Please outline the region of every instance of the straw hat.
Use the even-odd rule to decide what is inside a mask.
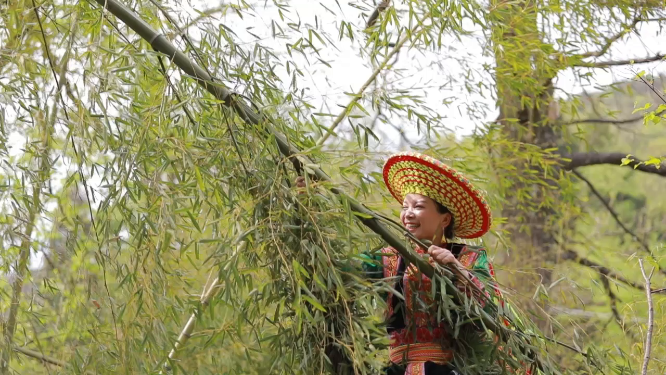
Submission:
[[[492,220],[490,208],[481,191],[474,187],[468,179],[454,169],[429,156],[411,152],[403,152],[391,156],[384,165],[383,173],[384,181],[392,195],[401,203],[407,194],[414,193],[426,196],[438,202],[450,210],[454,218],[454,231],[456,236],[460,238],[476,238],[481,236],[489,230]]]

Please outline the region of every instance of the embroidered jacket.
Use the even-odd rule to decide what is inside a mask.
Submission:
[[[387,329],[390,339],[389,355],[392,363],[402,363],[411,366],[423,366],[426,361],[444,364],[451,361],[453,354],[446,344],[449,340],[445,321],[437,319],[437,306],[430,296],[432,285],[430,278],[418,272],[414,264],[407,267],[403,259],[394,248],[382,248],[381,255],[373,257],[374,265],[366,262],[363,267],[367,276],[374,278],[397,278],[394,289],[403,296],[404,300],[390,292],[387,296]],[[491,307],[486,305],[490,298],[488,283],[494,284],[494,272],[484,249],[461,244],[447,244],[446,246],[470,273],[471,281],[482,291],[483,295],[474,293],[459,280],[454,281],[458,287],[487,311]],[[423,255],[427,251],[417,246],[415,252]],[[432,258],[427,258],[431,264],[436,264]]]

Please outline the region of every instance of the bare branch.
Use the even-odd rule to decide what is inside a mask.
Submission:
[[[637,64],[641,64],[653,62],[663,60],[666,58],[666,54],[657,54],[657,55],[649,57],[637,59],[613,60],[606,61],[592,62],[581,62],[572,64],[572,66],[580,67],[599,68],[604,68],[612,66],[632,65]]]
[[[614,319],[618,325],[627,336],[634,341],[638,341],[637,337],[633,334],[635,333],[627,327],[625,327],[624,321],[621,316],[618,310],[617,305],[619,299],[612,289],[609,280],[605,276],[600,274],[600,279],[609,298],[612,315]]]
[[[562,258],[566,260],[570,260],[574,261],[583,266],[593,269],[603,275],[609,278],[619,281],[626,285],[640,290],[644,290],[645,286],[639,283],[634,282],[627,279],[619,275],[610,269],[588,259],[581,256],[576,252],[572,250],[566,250]],[[654,293],[666,291],[665,290],[653,290]]]
[[[390,0],[382,0],[373,12],[368,19],[366,24],[366,28],[369,28],[373,26],[377,20],[380,14],[389,7],[390,3]]]
[[[573,169],[572,173],[578,177],[581,180],[586,183],[591,191],[603,204],[620,227],[636,241],[639,242],[646,252],[648,252],[653,259],[654,256],[651,250],[647,244],[643,241],[632,231],[623,224],[618,215],[611,206],[609,202],[602,196],[590,181],[577,171]]]
[[[606,42],[599,51],[593,52],[589,52],[578,55],[577,57],[581,59],[593,57],[598,57],[604,55],[611,48],[612,44],[627,34],[633,31],[635,26],[640,22],[645,20],[640,17],[635,17],[629,25],[626,25],[624,29],[617,33],[617,34],[606,40]]]
[[[639,264],[643,277],[645,281],[645,287],[647,299],[648,307],[648,320],[647,335],[645,344],[644,348],[644,360],[642,370],[642,375],[647,375],[648,371],[648,367],[652,346],[652,338],[654,322],[654,310],[652,298],[651,287],[651,278],[654,272],[654,266],[648,277],[645,271],[642,259],[639,259]]]
[[[575,153],[568,155],[563,155],[563,158],[570,160],[562,166],[567,170],[571,170],[580,167],[595,165],[608,164],[619,166],[623,164],[623,159],[627,159],[628,153],[612,152],[607,153],[587,152],[582,153]],[[629,158],[632,159],[626,165],[636,170],[648,173],[656,174],[660,176],[666,177],[666,167],[665,163],[658,165],[647,165],[641,160],[633,158]]]
[[[648,83],[642,74],[637,74],[638,78],[653,91],[654,95],[655,93],[663,103],[666,104],[666,100],[662,95],[660,91],[655,88],[654,84]]]

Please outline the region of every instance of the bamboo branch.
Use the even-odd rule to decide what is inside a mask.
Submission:
[[[346,117],[354,106],[360,99],[365,91],[375,80],[381,71],[386,67],[393,56],[398,53],[404,44],[409,40],[411,35],[418,30],[419,26],[418,26],[411,32],[407,32],[384,59],[381,64],[377,67],[348,104],[337,117],[331,125],[317,142],[318,147],[319,146],[323,145],[330,135],[333,134],[337,127]],[[429,14],[423,17],[427,18]],[[420,21],[418,25],[423,24]]]
[[[206,18],[211,17],[216,13],[222,12],[231,7],[228,3],[224,3],[219,6],[214,8],[210,8],[200,12],[200,14],[196,17],[191,20],[183,27],[183,31],[178,31],[182,33],[191,27],[195,25],[200,21]]]
[[[160,33],[156,31],[149,25],[130,10],[116,0],[94,0],[126,24],[136,32],[144,39],[148,41],[153,49],[168,56],[171,61],[188,75],[193,78],[210,93],[226,105],[234,110],[242,120],[249,124],[263,127],[268,136],[274,139],[281,153],[293,163],[296,170],[300,173],[303,169],[303,164],[298,158],[306,160],[310,163],[314,164],[289,142],[283,135],[276,131],[270,118],[262,113],[257,113],[239,99],[222,84],[213,82],[211,77],[206,71],[190,60]],[[371,218],[359,218],[363,223],[380,236],[412,263],[428,276],[433,276],[434,268],[411,250],[406,248],[403,241],[394,235],[376,219],[374,213],[368,210],[358,202],[337,188],[330,188],[332,192],[350,203],[352,210],[373,217]],[[319,168],[313,168],[312,179],[324,182],[331,182],[330,177]]]
[[[28,262],[31,249],[31,240],[32,232],[35,226],[36,212],[41,205],[40,194],[41,196],[41,185],[36,181],[33,185],[33,197],[29,210],[29,216],[26,225],[26,229],[21,242],[20,249],[19,259],[15,268],[16,276],[12,286],[12,295],[9,314],[3,330],[3,334],[5,343],[4,347],[8,349],[13,347],[13,338],[16,327],[18,314],[24,281],[29,272],[28,266]],[[4,350],[0,359],[0,374],[8,374],[11,357],[11,350]]]
[[[27,349],[22,347],[14,346],[13,350],[20,353],[33,358],[38,359],[44,362],[62,367],[67,367],[68,365],[66,362],[50,357],[33,350]]]
[[[366,28],[369,28],[373,26],[376,22],[380,14],[389,7],[390,3],[390,0],[382,0],[377,6],[374,10],[373,12],[368,19],[366,24]]]
[[[30,34],[34,28],[34,14],[29,12],[25,13],[16,20],[19,25],[16,25],[16,29],[14,34],[11,33],[12,27],[8,27],[9,35],[4,45],[0,49],[0,51],[7,51],[7,55],[10,55],[15,48],[23,44],[25,36]],[[9,56],[5,57],[0,54],[0,73],[4,69],[6,65],[12,61]],[[18,30],[20,26],[20,31]]]
[[[645,271],[642,259],[639,259],[639,265],[644,279],[646,284],[645,288],[646,292],[648,307],[648,320],[647,335],[645,343],[644,352],[644,360],[642,370],[642,375],[647,375],[648,371],[648,366],[650,358],[652,347],[652,340],[654,321],[654,310],[651,289],[651,278],[654,272],[654,266],[648,277]]]

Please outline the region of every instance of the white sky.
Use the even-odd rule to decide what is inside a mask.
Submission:
[[[427,106],[441,109],[444,98],[456,98],[446,110],[440,110],[450,118],[451,128],[460,136],[470,134],[474,128],[497,117],[494,101],[489,92],[485,95],[470,95],[465,91],[463,78],[444,89],[438,88],[448,82],[445,74],[460,77],[469,69],[477,72],[472,84],[482,80],[492,84],[492,76],[483,70],[483,63],[492,65],[492,61],[482,55],[484,39],[478,29],[475,37],[464,37],[459,41],[451,36],[446,37],[443,44],[448,47],[437,54],[404,49],[395,68],[404,70],[403,75],[411,77],[400,82],[400,87],[431,86],[423,91]],[[330,14],[319,1],[305,0],[292,0],[288,2],[292,20],[313,27],[317,22],[320,32],[326,33],[336,41],[341,20],[354,23],[357,40],[353,45],[346,37],[332,48],[326,45],[322,53],[329,62],[331,67],[320,64],[310,68],[305,77],[301,77],[300,87],[306,87],[312,96],[311,103],[326,112],[338,114],[349,101],[342,92],[357,92],[373,71],[366,60],[358,55],[359,42],[364,43],[361,31],[364,25],[360,10],[355,7],[364,3],[360,2],[339,3],[340,8],[333,2],[326,3],[328,8],[335,10],[337,14]],[[633,66],[618,66],[607,70],[591,69],[593,76],[589,84],[578,83],[573,69],[561,72],[556,79],[557,95],[562,98],[563,93],[577,94],[583,91],[594,92],[599,87],[634,77],[634,71],[645,70],[655,74],[666,73],[666,60],[658,62]],[[255,8],[255,16],[247,16],[242,20],[233,13],[222,16],[218,14],[206,20],[215,25],[220,22],[232,28],[251,48],[255,38],[242,30],[251,27],[251,32],[265,39],[261,43],[272,46],[277,51],[285,51],[284,44],[295,42],[299,37],[295,31],[291,40],[270,40],[271,20],[279,20],[276,6],[268,5]],[[633,34],[614,44],[609,53],[599,60],[642,58],[666,52],[666,44],[657,22],[639,24],[640,37]],[[491,110],[481,118],[473,119],[465,113],[465,103],[481,103]],[[398,133],[384,126],[385,133],[381,148],[394,148]],[[192,5],[200,11],[210,7],[205,2],[193,1]],[[194,26],[187,31],[196,37],[197,30]],[[468,66],[464,67],[454,59],[464,59]],[[411,136],[416,137],[414,127],[410,126]],[[437,63],[441,64],[444,68],[428,67]]]

